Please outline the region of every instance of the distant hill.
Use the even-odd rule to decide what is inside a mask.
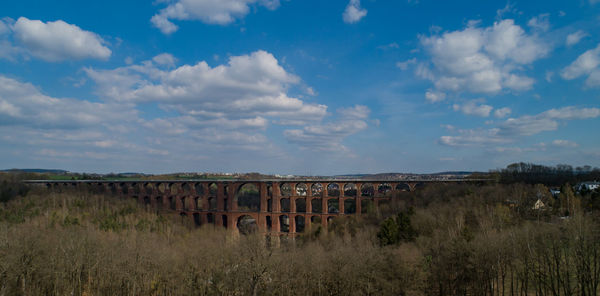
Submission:
[[[69,172],[65,170],[55,169],[20,169],[12,168],[14,169],[10,169],[0,170],[0,172],[13,173],[23,172],[28,173],[42,173],[61,174],[65,174]]]

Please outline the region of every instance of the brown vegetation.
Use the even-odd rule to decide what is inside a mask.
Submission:
[[[578,196],[573,193],[554,200],[542,185],[429,185],[415,193],[398,195],[393,202],[371,211],[359,219],[348,217],[332,221],[326,231],[316,224],[302,236],[294,240],[270,238],[259,235],[236,235],[225,230],[209,226],[195,228],[186,220],[139,205],[135,201],[81,192],[54,194],[35,190],[0,205],[0,295],[319,295],[598,295],[600,280],[600,228],[592,205],[597,195]],[[397,225],[398,239],[381,244],[383,222]],[[534,210],[533,206],[538,199],[544,200],[545,209]]]

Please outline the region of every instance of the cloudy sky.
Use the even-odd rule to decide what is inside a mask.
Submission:
[[[0,163],[2,168],[57,168],[85,172],[137,172],[156,173],[189,171],[281,173],[306,175],[389,172],[430,172],[450,170],[489,170],[519,161],[552,165],[560,163],[600,166],[600,0],[549,1],[317,0],[255,0],[47,1],[20,0],[0,2]]]

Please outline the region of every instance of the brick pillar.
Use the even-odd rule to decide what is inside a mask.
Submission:
[[[290,213],[295,213],[296,211],[296,197],[290,196]]]
[[[295,216],[293,217],[290,215],[288,215],[289,221],[289,234],[296,233]]]
[[[225,205],[224,206],[225,198],[224,185],[222,182],[218,182],[220,183],[217,183],[217,210],[220,211],[224,211]],[[220,218],[216,220],[222,220]]]
[[[338,183],[339,190],[340,194],[339,192],[339,197],[341,198],[345,197],[345,195],[344,188],[346,184],[344,183]]]
[[[279,219],[279,215],[274,215],[276,216],[272,216],[272,232],[280,232],[280,226]]]
[[[260,182],[258,188],[259,188],[260,204],[260,212],[267,212],[268,206],[268,199],[267,184],[263,182]]]
[[[338,204],[339,212],[340,214],[344,214],[345,210],[344,205],[344,198],[342,197],[341,196],[338,200]]]
[[[280,183],[278,182],[273,182],[272,185],[272,211],[275,212],[281,212],[280,202],[281,196],[280,187]]]
[[[180,211],[183,210],[184,206],[183,204],[184,202],[184,197],[178,195],[175,197],[176,201],[176,210]]]
[[[328,198],[323,197],[321,200],[322,204],[322,212],[323,214],[327,214],[328,212]]]
[[[312,213],[312,198],[307,196],[306,199],[306,213]]]
[[[322,191],[321,193],[323,198],[327,198],[329,197],[328,194],[328,187],[329,183],[321,183],[323,187],[322,186]]]
[[[229,185],[228,195],[229,209],[231,211],[236,211],[238,210],[238,206],[236,201],[235,200],[235,194],[238,189],[238,186],[241,184],[236,183],[232,183],[230,187]]]

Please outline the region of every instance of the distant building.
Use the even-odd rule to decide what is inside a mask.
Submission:
[[[576,187],[577,191],[588,190],[588,191],[592,191],[597,189],[600,188],[600,182],[593,182],[589,181],[587,182],[583,182],[579,183]]]

